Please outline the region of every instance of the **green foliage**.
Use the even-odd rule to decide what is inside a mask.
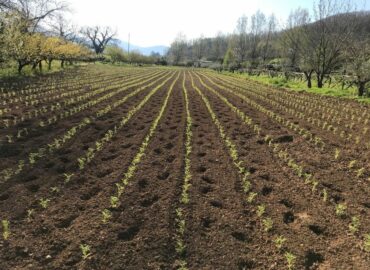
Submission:
[[[127,56],[123,49],[117,46],[111,45],[113,46],[108,46],[105,50],[105,54],[109,57],[113,64],[114,63],[119,62],[123,62],[127,61]]]
[[[345,204],[339,203],[340,204],[336,204],[335,208],[336,212],[337,215],[341,217],[345,215],[346,213],[347,206]]]
[[[80,247],[82,255],[82,257],[85,261],[91,254],[91,249],[89,245],[85,244],[81,244]]]
[[[2,220],[3,234],[3,239],[6,240],[9,238],[10,234],[9,224],[10,224],[8,220]]]
[[[286,238],[282,236],[278,236],[278,237],[274,239],[275,246],[279,249],[281,249],[282,248],[284,243],[286,242]]]
[[[50,199],[46,199],[40,198],[39,201],[40,206],[45,209],[48,207],[48,203],[50,202]]]
[[[358,98],[357,89],[353,86],[347,89],[343,89],[339,86],[335,86],[331,87],[325,86],[320,88],[313,86],[309,89],[304,81],[291,80],[287,81],[284,77],[278,77],[272,78],[266,75],[253,76],[245,74],[242,75],[238,75],[239,77],[246,78],[256,81],[282,88],[287,88],[296,91],[305,91],[311,93],[328,96],[331,96],[347,98],[356,99],[363,102],[370,103],[370,98]],[[230,75],[236,76],[234,73]],[[225,74],[230,74],[229,72]]]
[[[111,210],[110,212],[108,209],[104,209],[102,212],[102,221],[104,224],[108,223],[108,222],[112,216]]]
[[[355,234],[359,229],[361,223],[360,222],[360,218],[357,216],[353,216],[351,219],[351,223],[349,225],[349,230],[351,234]]]
[[[296,257],[293,253],[287,252],[286,251],[285,256],[287,262],[288,268],[290,270],[294,269],[296,258]]]
[[[364,238],[364,249],[366,252],[370,252],[370,233],[369,233],[365,235]]]

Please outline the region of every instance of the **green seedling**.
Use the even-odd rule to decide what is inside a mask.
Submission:
[[[107,210],[109,209],[104,209],[102,212],[102,221],[104,224],[109,223],[107,222],[111,219],[112,215],[111,211]]]
[[[119,199],[119,198],[115,196],[111,196],[110,199],[110,203],[112,208],[116,208],[118,207]]]
[[[279,236],[275,239],[274,240],[275,246],[280,250],[283,246],[284,242],[286,242],[286,238],[282,236]]]
[[[323,200],[325,203],[326,201],[327,203],[328,195],[326,188],[324,188],[323,191]]]
[[[42,208],[46,209],[48,206],[49,201],[50,203],[50,199],[45,199],[41,198],[40,200],[39,198],[39,203]]]
[[[263,205],[258,205],[257,208],[257,216],[260,217],[265,213],[265,206]]]
[[[9,226],[10,224],[8,220],[2,220],[3,234],[3,239],[6,240],[8,239],[10,235],[10,231]]]
[[[361,177],[364,173],[365,172],[365,168],[361,168],[357,170],[357,175],[356,173],[357,178]]]
[[[175,248],[177,253],[180,255],[183,255],[185,253],[186,247],[186,246],[181,239],[177,239],[176,244],[176,248]]]
[[[364,249],[366,252],[370,252],[370,233],[369,233],[365,235],[364,238]]]
[[[252,203],[257,195],[258,194],[254,192],[250,192],[248,196],[247,197],[247,201],[248,203]]]
[[[264,226],[264,231],[268,232],[272,229],[273,225],[273,222],[271,218],[265,218],[267,219],[263,219],[262,222]]]
[[[73,174],[74,173],[70,174],[65,173],[63,174],[65,178],[64,181],[66,183],[70,182],[71,178],[75,175]]]
[[[27,220],[30,222],[32,218],[34,213],[34,209],[28,209],[27,212]]]
[[[349,162],[348,168],[351,169],[354,167],[357,161],[358,160],[353,160]]]
[[[248,193],[251,187],[251,183],[247,180],[243,181],[243,189],[245,193]]]
[[[345,204],[342,204],[340,203],[335,206],[336,212],[336,214],[341,217],[345,215],[347,207]]]
[[[287,259],[288,269],[290,270],[294,269],[295,262],[296,260],[296,256],[293,254],[289,252],[286,252],[285,255],[286,261]]]
[[[82,257],[85,261],[91,254],[91,249],[89,245],[85,244],[81,244],[80,247],[82,253]]]
[[[359,229],[360,225],[360,218],[357,216],[353,216],[351,220],[351,223],[349,225],[349,230],[351,234],[355,234]]]
[[[117,191],[117,197],[120,197],[122,195],[125,188],[125,186],[118,183],[116,183]]]
[[[52,193],[59,193],[60,191],[61,190],[57,187],[52,187],[50,188]]]

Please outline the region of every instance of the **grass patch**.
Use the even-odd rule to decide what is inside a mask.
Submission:
[[[356,100],[360,102],[370,103],[370,97],[357,97],[357,88],[353,86],[347,89],[347,88],[342,89],[341,87],[333,85],[332,87],[328,87],[324,85],[322,89],[315,86],[317,82],[313,78],[312,83],[312,88],[308,88],[306,82],[297,80],[290,80],[288,81],[284,78],[280,77],[276,77],[272,78],[266,75],[255,76],[251,76],[247,74],[239,74],[228,72],[222,72],[225,74],[234,77],[253,80],[272,86],[280,88],[293,90],[298,91],[303,91],[316,94],[336,97],[345,98]]]
[[[78,66],[82,65],[86,65],[86,63],[79,63],[71,65],[68,65],[66,61],[63,68],[61,68],[61,61],[55,60],[52,63],[51,68],[52,69],[48,70],[48,66],[46,62],[42,60],[42,64],[43,68],[41,72],[39,71],[38,67],[34,70],[31,69],[33,68],[29,65],[24,67],[21,74],[18,74],[17,67],[16,62],[10,63],[6,66],[2,67],[0,67],[0,79],[9,79],[26,77],[42,75],[58,72]]]

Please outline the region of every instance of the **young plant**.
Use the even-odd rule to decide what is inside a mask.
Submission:
[[[348,168],[351,169],[354,167],[357,162],[357,160],[353,160],[349,162]]]
[[[365,235],[364,238],[364,249],[366,252],[370,252],[370,233],[369,233]]]
[[[85,166],[85,160],[87,159],[83,158],[78,158],[78,163],[80,171],[81,170],[83,170]]]
[[[283,245],[286,240],[286,238],[282,236],[279,236],[275,239],[274,240],[275,245],[279,250],[281,249]]]
[[[262,222],[264,226],[264,231],[268,232],[272,229],[273,225],[273,222],[271,218],[266,218],[262,220]]]
[[[30,222],[32,218],[34,213],[34,209],[28,209],[27,212],[27,218],[28,222]]]
[[[9,224],[10,224],[8,220],[2,220],[3,234],[3,239],[6,240],[9,238],[10,234]]]
[[[63,173],[65,174],[63,174],[65,178],[64,181],[66,183],[68,183],[74,175],[73,173],[71,174]]]
[[[52,187],[50,188],[52,193],[59,193],[60,191],[61,190],[57,187]]]
[[[337,148],[336,147],[335,152],[334,158],[337,160],[338,159],[340,154],[340,150]]]
[[[326,188],[324,188],[322,192],[322,200],[325,202],[327,202],[328,198],[328,191],[327,193]]]
[[[110,203],[112,208],[116,208],[118,207],[119,199],[119,198],[115,196],[111,196],[110,199]]]
[[[89,245],[85,244],[81,244],[80,247],[82,253],[82,257],[85,261],[91,254],[91,249]]]
[[[248,193],[251,187],[251,183],[247,180],[245,179],[243,182],[243,189],[245,193]]]
[[[285,255],[286,260],[288,265],[288,269],[290,270],[294,269],[295,262],[296,260],[296,256],[293,254],[289,252],[286,252]]]
[[[257,216],[260,217],[265,213],[265,206],[263,205],[258,205],[257,208]]]
[[[108,223],[108,222],[112,216],[111,211],[107,210],[109,209],[104,209],[102,212],[102,221],[104,224]]]
[[[363,168],[361,168],[357,170],[357,175],[356,173],[357,178],[361,177],[364,173],[365,172],[365,168],[361,167]]]
[[[351,223],[349,225],[349,230],[351,234],[355,234],[359,229],[360,225],[360,218],[357,216],[353,216],[352,219]]]
[[[48,207],[48,203],[50,202],[50,199],[46,199],[40,198],[39,201],[40,206],[45,209]]]
[[[258,194],[254,192],[250,192],[247,197],[247,199],[246,199],[248,203],[252,203],[257,195]]]
[[[346,212],[347,206],[344,204],[338,203],[340,204],[338,204],[335,206],[336,212],[337,215],[341,217],[343,217],[344,216]]]

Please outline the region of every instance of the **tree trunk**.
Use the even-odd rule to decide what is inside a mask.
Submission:
[[[20,61],[18,61],[18,74],[21,74],[22,70],[25,65],[25,64]]]
[[[66,60],[61,60],[61,68],[64,68],[64,61]]]
[[[358,96],[360,97],[364,96],[365,92],[365,87],[366,81],[360,81],[357,83],[358,87]]]
[[[312,70],[308,72],[306,71],[304,71],[305,76],[307,80],[307,86],[308,88],[312,88],[312,75],[313,71]]]
[[[317,73],[317,86],[318,88],[322,88],[323,86],[324,74],[320,73]]]
[[[49,59],[48,62],[48,68],[49,72],[51,69],[51,65],[53,60],[51,59]]]
[[[39,68],[39,71],[42,72],[42,62],[41,60],[38,64]]]

